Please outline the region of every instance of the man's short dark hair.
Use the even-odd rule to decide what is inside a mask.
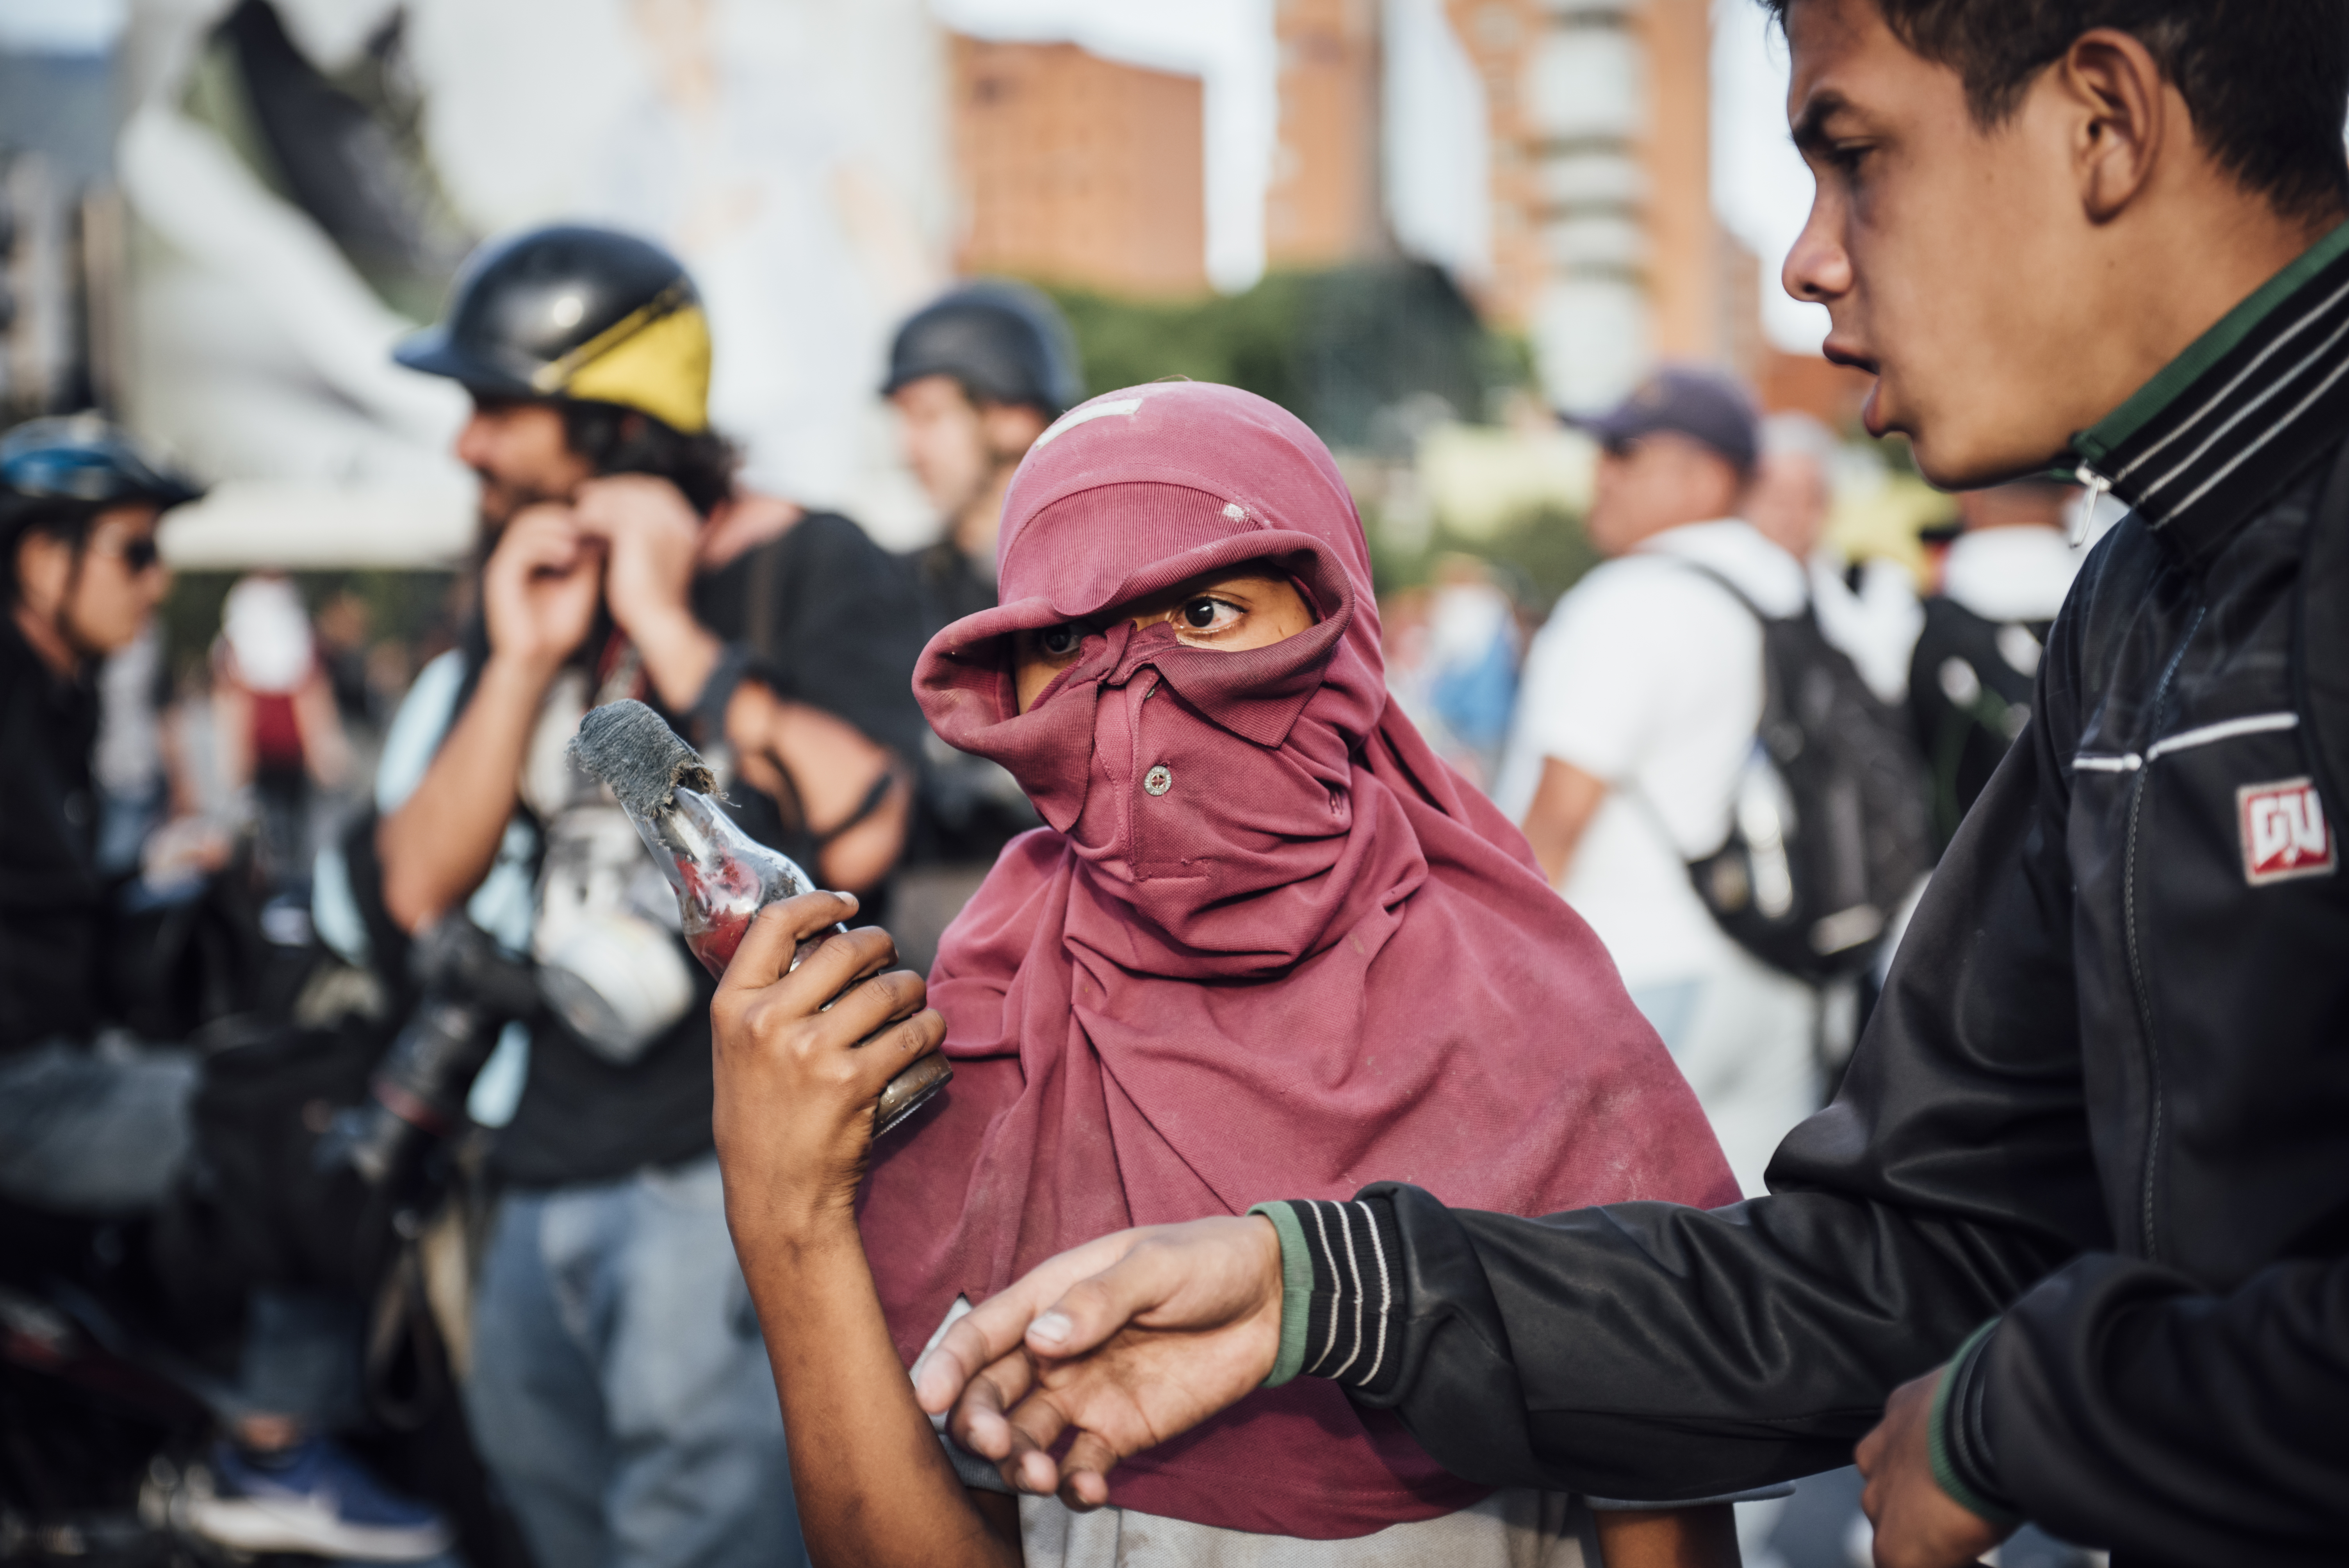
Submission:
[[[2349,155],[2344,155],[2344,120],[2349,114],[2349,9],[2335,0],[1874,0],[1889,27],[1913,52],[1959,71],[1978,123],[1995,127],[2014,111],[2032,81],[2083,33],[2102,26],[2127,32],[2146,45],[2185,100],[2200,139],[2222,168],[2287,215],[2318,217],[2349,205]],[[1793,0],[1760,0],[1782,20]]]
[[[580,400],[559,401],[569,447],[593,466],[599,476],[639,472],[673,482],[696,511],[707,516],[731,493],[740,456],[732,443],[713,432],[688,435],[641,411],[611,404]]]

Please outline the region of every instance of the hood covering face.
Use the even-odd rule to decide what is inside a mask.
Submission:
[[[1348,490],[1319,440],[1275,405],[1231,388],[1177,383],[1112,392],[1066,415],[1027,458],[1010,490],[999,549],[1002,605],[941,631],[916,668],[916,692],[939,736],[1013,771],[1050,825],[1014,841],[944,940],[930,980],[957,1075],[943,1102],[878,1154],[862,1212],[867,1248],[895,1341],[909,1364],[958,1295],[981,1299],[1052,1253],[1113,1229],[1230,1212],[1272,1197],[1343,1198],[1374,1179],[1408,1180],[1453,1204],[1533,1214],[1615,1200],[1731,1202],[1737,1192],[1692,1097],[1589,931],[1541,881],[1520,834],[1438,759],[1386,696],[1368,552]],[[1265,1392],[1112,1474],[1115,1505],[1264,1534],[1346,1539],[1467,1506],[1484,1491],[1437,1469],[1388,1416],[1358,1414],[1332,1385],[1307,1380]],[[1107,611],[1242,563],[1291,577],[1318,618],[1311,629],[1269,647],[1235,653],[1185,646],[1165,624],[1137,631]],[[1072,621],[1089,625],[1076,658],[1022,715],[1013,690],[1009,635]]]

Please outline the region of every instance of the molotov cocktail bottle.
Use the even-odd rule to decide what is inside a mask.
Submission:
[[[570,753],[580,765],[610,787],[678,896],[683,934],[688,947],[713,976],[723,974],[761,908],[817,889],[792,859],[749,836],[714,799],[715,780],[702,758],[645,704],[626,699],[593,709],[584,719]],[[875,1106],[875,1137],[886,1132],[917,1110],[952,1078],[951,1066],[935,1051],[912,1064],[886,1085]],[[827,933],[802,941],[792,957],[793,969],[821,944]]]

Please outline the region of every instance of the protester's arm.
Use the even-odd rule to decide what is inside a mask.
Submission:
[[[885,1081],[943,1038],[944,1020],[924,1007],[924,983],[911,973],[881,974],[895,957],[887,934],[872,927],[830,939],[795,971],[784,974],[796,943],[855,913],[854,900],[818,892],[762,910],[721,983],[712,1006],[716,1133],[730,1231],[759,1314],[783,1413],[802,1531],[813,1563],[872,1568],[1012,1568],[1020,1562],[1015,1511],[968,1495],[915,1398],[887,1327],[859,1236],[854,1202],[869,1150],[873,1107]]]
[[[850,891],[869,890],[888,876],[904,847],[912,798],[912,777],[889,749],[875,743],[856,727],[816,707],[780,699],[756,679],[745,679],[728,700],[724,727],[748,782],[781,802],[797,801],[812,831],[823,842],[814,869],[827,884]]]
[[[378,825],[385,908],[402,928],[416,932],[468,896],[489,872],[517,800],[520,769],[540,705],[555,673],[589,634],[598,602],[603,562],[601,547],[583,539],[560,507],[533,507],[511,521],[484,571],[482,591],[490,652],[471,697],[413,793]]]
[[[1603,1568],[1738,1568],[1741,1563],[1732,1505],[1722,1503],[1701,1507],[1661,1510],[1608,1510],[1596,1511],[1595,1525]]]
[[[747,649],[734,652],[694,616],[689,602],[701,522],[674,485],[644,476],[621,474],[584,486],[575,510],[581,528],[610,543],[613,564],[606,593],[615,621],[634,643],[664,704],[675,714],[693,714],[723,703],[718,720],[747,780],[799,819],[823,845],[813,871],[828,886],[867,890],[885,878],[902,850],[912,795],[910,776],[885,745],[843,717],[772,690]],[[860,627],[860,604],[833,607]],[[851,657],[853,637],[843,638],[838,653]],[[900,684],[910,683],[910,659]],[[728,688],[712,693],[713,679]]]
[[[324,789],[336,789],[348,779],[354,758],[325,667],[319,665],[294,696],[294,710],[306,768],[312,779]]]
[[[1603,802],[1608,788],[1607,782],[1560,758],[1546,757],[1537,792],[1521,826],[1544,876],[1554,886],[1562,885],[1583,835]]]

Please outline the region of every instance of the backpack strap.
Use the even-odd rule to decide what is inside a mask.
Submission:
[[[2307,748],[2321,799],[2336,834],[2349,827],[2349,440],[2332,462],[2315,510],[2307,525],[2295,616],[2292,678],[2296,706],[2308,733]]]
[[[1746,593],[1726,575],[1711,567],[1683,557],[1653,552],[1648,558],[1666,561],[1686,571],[1710,580],[1728,593],[1755,619],[1765,626],[1775,621],[1796,617],[1776,617],[1767,614]],[[1806,595],[1806,614],[1809,608]]]
[[[1708,566],[1681,557],[1659,555],[1685,571],[1710,580],[1731,596],[1753,617],[1762,636],[1761,668],[1763,678],[1763,702],[1756,724],[1756,733],[1768,748],[1774,724],[1786,713],[1790,697],[1780,659],[1773,656],[1772,628],[1798,624],[1805,625],[1823,643],[1806,586],[1803,610],[1792,616],[1771,616],[1728,576]]]
[[[780,603],[781,580],[789,569],[786,546],[796,529],[755,546],[745,565],[748,573],[746,615],[743,639],[757,655],[771,656],[778,642],[781,617]]]

